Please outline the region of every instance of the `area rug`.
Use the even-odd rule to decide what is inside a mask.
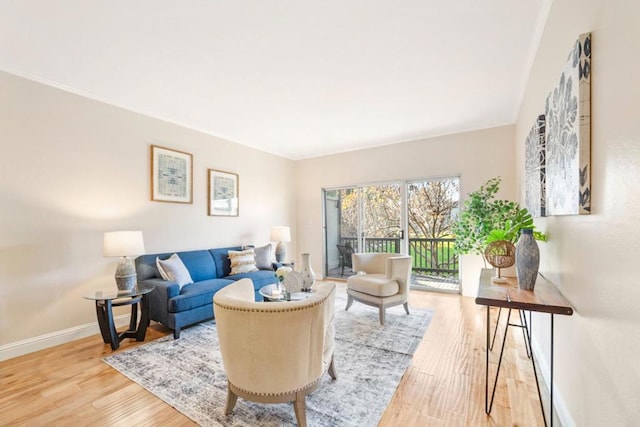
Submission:
[[[332,381],[328,374],[324,375],[318,388],[306,398],[308,426],[375,426],[389,403],[405,371],[433,316],[433,310],[411,309],[411,314],[407,316],[401,305],[387,309],[385,326],[379,325],[377,309],[356,302],[345,313],[346,295],[344,289],[337,289],[335,314],[336,338],[335,362],[338,378]],[[226,378],[219,349],[215,321],[210,321],[183,330],[178,341],[169,335],[147,344],[104,358],[105,362],[200,425],[205,426],[296,426],[292,404],[261,404],[239,399],[231,415],[224,414],[227,392]]]

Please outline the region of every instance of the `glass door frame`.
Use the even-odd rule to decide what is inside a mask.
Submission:
[[[399,225],[401,234],[399,238],[400,244],[399,253],[408,253],[409,246],[408,239],[408,216],[407,193],[407,186],[409,181],[396,180],[392,181],[380,182],[321,188],[323,212],[323,236],[322,240],[324,257],[324,275],[327,276],[329,271],[329,249],[327,243],[328,236],[327,223],[327,192],[353,189],[357,191],[357,225],[356,238],[358,247],[366,251],[366,237],[363,230],[364,222],[363,218],[364,214],[363,192],[365,188],[380,186],[398,186],[399,193],[400,215],[400,221]],[[338,223],[338,228],[342,225]]]

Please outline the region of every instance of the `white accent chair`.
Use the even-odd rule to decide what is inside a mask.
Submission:
[[[278,403],[293,402],[297,422],[299,426],[306,426],[306,395],[316,389],[323,374],[328,371],[332,378],[337,379],[333,361],[335,331],[333,323],[335,284],[319,284],[314,287],[314,292],[307,300],[280,302],[255,302],[253,285],[251,279],[241,279],[217,292],[213,297],[215,318],[224,367],[228,380],[228,392],[225,413],[230,414],[235,406],[238,396],[252,401],[266,403]]]
[[[354,300],[372,306],[378,307],[380,324],[385,325],[385,312],[387,307],[403,304],[405,311],[409,315],[408,297],[412,263],[412,257],[405,255],[400,255],[389,253],[354,253],[352,257],[353,270],[358,274],[347,278],[347,289],[348,299],[345,311],[350,308]]]

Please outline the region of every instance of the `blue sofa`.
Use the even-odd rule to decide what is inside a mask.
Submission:
[[[159,322],[173,330],[175,339],[179,338],[180,332],[183,327],[213,318],[213,295],[219,290],[231,283],[243,278],[250,278],[254,282],[255,301],[262,301],[258,290],[266,285],[278,282],[273,269],[261,270],[242,274],[230,275],[231,270],[228,250],[242,250],[241,246],[203,250],[142,255],[135,260],[138,283],[152,284],[156,287],[149,295],[150,319]],[[193,283],[185,285],[181,288],[177,283],[163,280],[156,266],[156,257],[164,260],[170,257],[173,253],[177,253],[180,258],[190,273]]]

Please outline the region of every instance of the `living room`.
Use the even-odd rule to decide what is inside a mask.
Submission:
[[[640,126],[634,116],[640,97],[640,57],[634,54],[640,35],[640,4],[633,0],[610,3],[600,0],[556,0],[549,3],[528,74],[522,76],[522,96],[510,122],[480,124],[452,134],[399,139],[384,145],[293,160],[181,125],[180,121],[140,114],[134,106],[113,106],[88,91],[70,89],[11,67],[10,58],[24,41],[5,36],[0,49],[0,139],[4,148],[0,186],[3,195],[0,285],[0,367],[19,357],[35,357],[36,351],[92,335],[100,349],[94,306],[82,296],[92,290],[113,286],[114,260],[102,257],[104,231],[142,229],[147,253],[267,243],[272,225],[290,225],[292,238],[286,250],[297,262],[300,253],[310,253],[315,272],[322,272],[322,189],[352,184],[459,175],[462,199],[491,177],[502,176],[500,197],[521,201],[524,196],[524,142],[536,116],[544,109],[545,99],[557,80],[573,42],[580,33],[593,33],[593,73],[591,95],[592,214],[536,218],[536,225],[550,237],[541,245],[540,269],[573,305],[575,315],[556,320],[555,385],[563,426],[632,425],[640,416],[636,401],[640,393],[640,371],[634,361],[640,347],[637,330],[640,319],[635,303],[640,297],[634,278],[633,255],[637,254],[639,149]],[[187,204],[150,202],[150,145],[161,146],[193,154],[193,203]],[[238,218],[207,216],[207,168],[237,173],[239,180],[240,205]],[[462,300],[475,298],[482,261],[474,255],[461,257]],[[540,317],[533,329],[545,360],[549,357],[547,320]],[[241,109],[247,98],[240,98],[229,109]],[[180,94],[175,92],[176,110],[181,110]],[[17,404],[4,395],[1,405]],[[77,53],[77,67],[83,68],[81,53]],[[0,28],[11,28],[5,17]],[[490,46],[477,46],[490,54]],[[47,358],[38,364],[55,363]],[[131,92],[145,88],[127,87]],[[63,361],[54,362],[63,370]]]

